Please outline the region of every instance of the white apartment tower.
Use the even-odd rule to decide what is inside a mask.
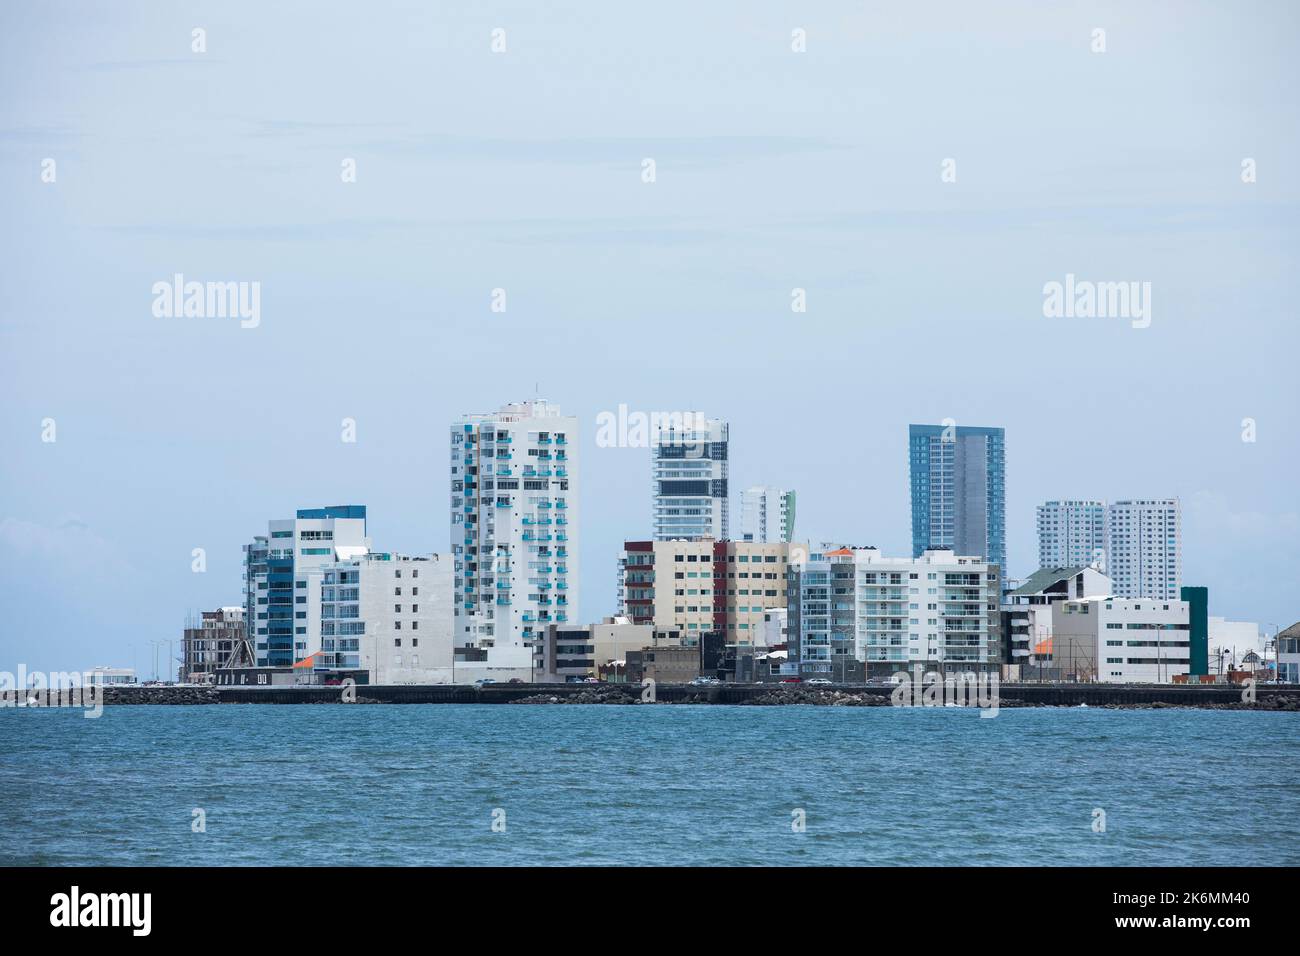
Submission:
[[[1116,596],[1128,598],[1157,598],[1163,600],[1179,600],[1182,581],[1181,528],[1181,508],[1178,498],[1138,499],[1115,501],[1108,506],[1106,524],[1106,572],[1114,582]]]
[[[793,538],[795,511],[795,491],[768,486],[753,486],[742,492],[741,505],[741,540],[759,543],[790,542]]]
[[[493,660],[521,660],[523,668],[531,666],[533,646],[549,625],[579,621],[578,512],[578,420],[563,415],[558,405],[538,400],[505,405],[497,412],[465,416],[450,428],[451,542],[454,559],[454,606],[456,647],[499,648]]]
[[[341,505],[322,508],[297,509],[295,518],[268,521],[268,532],[245,547],[245,624],[259,666],[290,666],[319,651],[320,622],[318,605],[309,600],[307,574],[323,566],[369,553],[371,543],[366,531],[366,507],[362,505]]]
[[[1094,566],[1105,572],[1105,548],[1106,506],[1104,502],[1088,500],[1055,500],[1039,505],[1037,509],[1037,524],[1039,544],[1038,568],[1045,569]]]
[[[699,411],[670,416],[650,436],[653,489],[653,537],[658,541],[706,537],[722,540],[729,539],[728,442],[729,425],[726,421],[705,418]]]

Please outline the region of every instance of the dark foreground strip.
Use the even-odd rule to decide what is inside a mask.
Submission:
[[[500,943],[516,932],[551,936],[554,943],[645,934],[664,941],[709,935],[728,944],[817,937],[822,932],[904,943],[1023,938],[1149,937],[1184,942],[1196,937],[1216,945],[1264,941],[1294,924],[1284,871],[1253,868],[1007,869],[733,869],[725,871],[574,868],[538,873],[529,869],[273,868],[90,868],[0,868],[0,920],[7,942],[43,940],[135,946],[160,941],[261,948],[268,942],[329,946],[422,940],[427,944],[478,936]],[[805,907],[814,898],[830,908],[815,914]]]

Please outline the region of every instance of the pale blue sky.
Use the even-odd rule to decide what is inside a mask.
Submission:
[[[798,488],[801,533],[908,552],[907,424],[942,420],[1006,427],[1010,573],[1035,569],[1034,505],[1051,497],[1183,497],[1186,582],[1210,586],[1211,613],[1285,627],[1300,617],[1296,328],[1300,15],[1293,3],[658,3],[625,9],[592,3],[319,4],[11,3],[0,6],[0,439],[0,569],[6,581],[0,669],[146,665],[145,641],[178,637],[187,610],[240,602],[240,545],[297,507],[364,502],[377,546],[423,552],[448,549],[447,422],[539,391],[583,419],[583,617],[612,613],[618,543],[650,532],[647,452],[595,447],[595,416],[604,409],[700,410],[732,421],[733,489],[761,482]],[[178,271],[192,278],[262,282],[262,324],[153,318],[151,284]],[[1153,322],[1146,330],[1116,319],[1044,319],[1041,286],[1065,277],[1152,282]],[[807,288],[809,312],[790,313],[790,289]],[[342,417],[358,419],[358,443],[339,442]],[[509,312],[488,311],[493,287],[508,289]],[[192,548],[207,548],[208,573],[190,573]],[[1257,159],[1258,183],[1240,182],[1242,158]],[[358,160],[358,182],[339,182],[344,157]],[[190,52],[193,27],[207,28],[207,53]],[[807,29],[807,54],[789,51],[793,28]],[[505,28],[508,53],[490,52],[492,28]],[[658,182],[641,182],[642,158],[656,159]],[[57,420],[57,443],[40,442],[44,417]],[[944,158],[957,160],[957,183],[939,181]],[[1240,441],[1244,417],[1257,420],[1258,442]],[[40,182],[43,158],[57,160],[57,182]],[[1106,29],[1107,53],[1089,51],[1095,27]]]

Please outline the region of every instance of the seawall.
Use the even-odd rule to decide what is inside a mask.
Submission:
[[[1255,704],[1243,702],[1243,688],[1230,685],[1000,684],[999,706],[1167,706],[1300,711],[1300,685],[1257,686]],[[524,684],[458,685],[358,685],[349,690],[356,703],[417,704],[508,704],[526,699],[563,702],[573,697],[585,702],[620,703],[641,700],[640,686],[609,684]],[[144,686],[102,688],[104,705],[306,704],[345,703],[342,686],[208,686],[204,687]],[[881,685],[791,685],[768,683],[707,685],[659,684],[655,689],[656,704],[741,704],[778,697],[789,703],[832,703],[836,694],[878,699],[887,704],[893,688]],[[0,706],[50,706],[51,691],[0,691]]]

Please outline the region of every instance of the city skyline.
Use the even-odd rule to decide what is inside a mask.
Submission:
[[[446,426],[459,415],[545,394],[583,424],[583,618],[615,607],[614,559],[623,541],[650,535],[647,450],[597,445],[594,422],[601,412],[701,409],[730,423],[730,481],[798,489],[798,538],[851,541],[901,555],[910,551],[905,428],[911,422],[989,423],[1007,430],[1007,572],[1023,578],[1036,564],[1035,506],[1059,498],[1179,497],[1183,507],[1183,580],[1209,586],[1215,613],[1278,630],[1294,622],[1300,519],[1290,480],[1300,469],[1300,383],[1293,373],[1300,184],[1285,172],[1299,149],[1292,7],[1270,3],[1257,19],[1208,7],[1171,37],[1163,8],[1106,7],[1107,53],[1090,50],[1092,21],[1030,3],[994,13],[954,2],[918,9],[787,12],[668,4],[654,19],[608,9],[590,17],[557,17],[515,2],[489,11],[414,10],[348,19],[230,3],[209,12],[207,53],[191,52],[190,23],[127,3],[120,17],[76,15],[57,3],[4,11],[0,73],[13,95],[0,104],[0,174],[7,215],[0,242],[10,277],[0,309],[0,437],[8,457],[0,482],[0,571],[14,583],[0,657],[48,668],[145,663],[145,642],[175,635],[187,612],[238,603],[242,548],[271,518],[310,504],[366,503],[373,540],[401,553],[441,552],[449,538]],[[198,282],[259,283],[259,321],[155,315],[155,285],[179,274]],[[1044,286],[1080,280],[1150,283],[1147,320],[1044,314]],[[321,49],[385,66],[346,76]],[[494,56],[488,42],[497,17],[510,24],[510,53]],[[793,27],[807,29],[807,54],[790,51]],[[1250,58],[1220,57],[1224,36]]]

